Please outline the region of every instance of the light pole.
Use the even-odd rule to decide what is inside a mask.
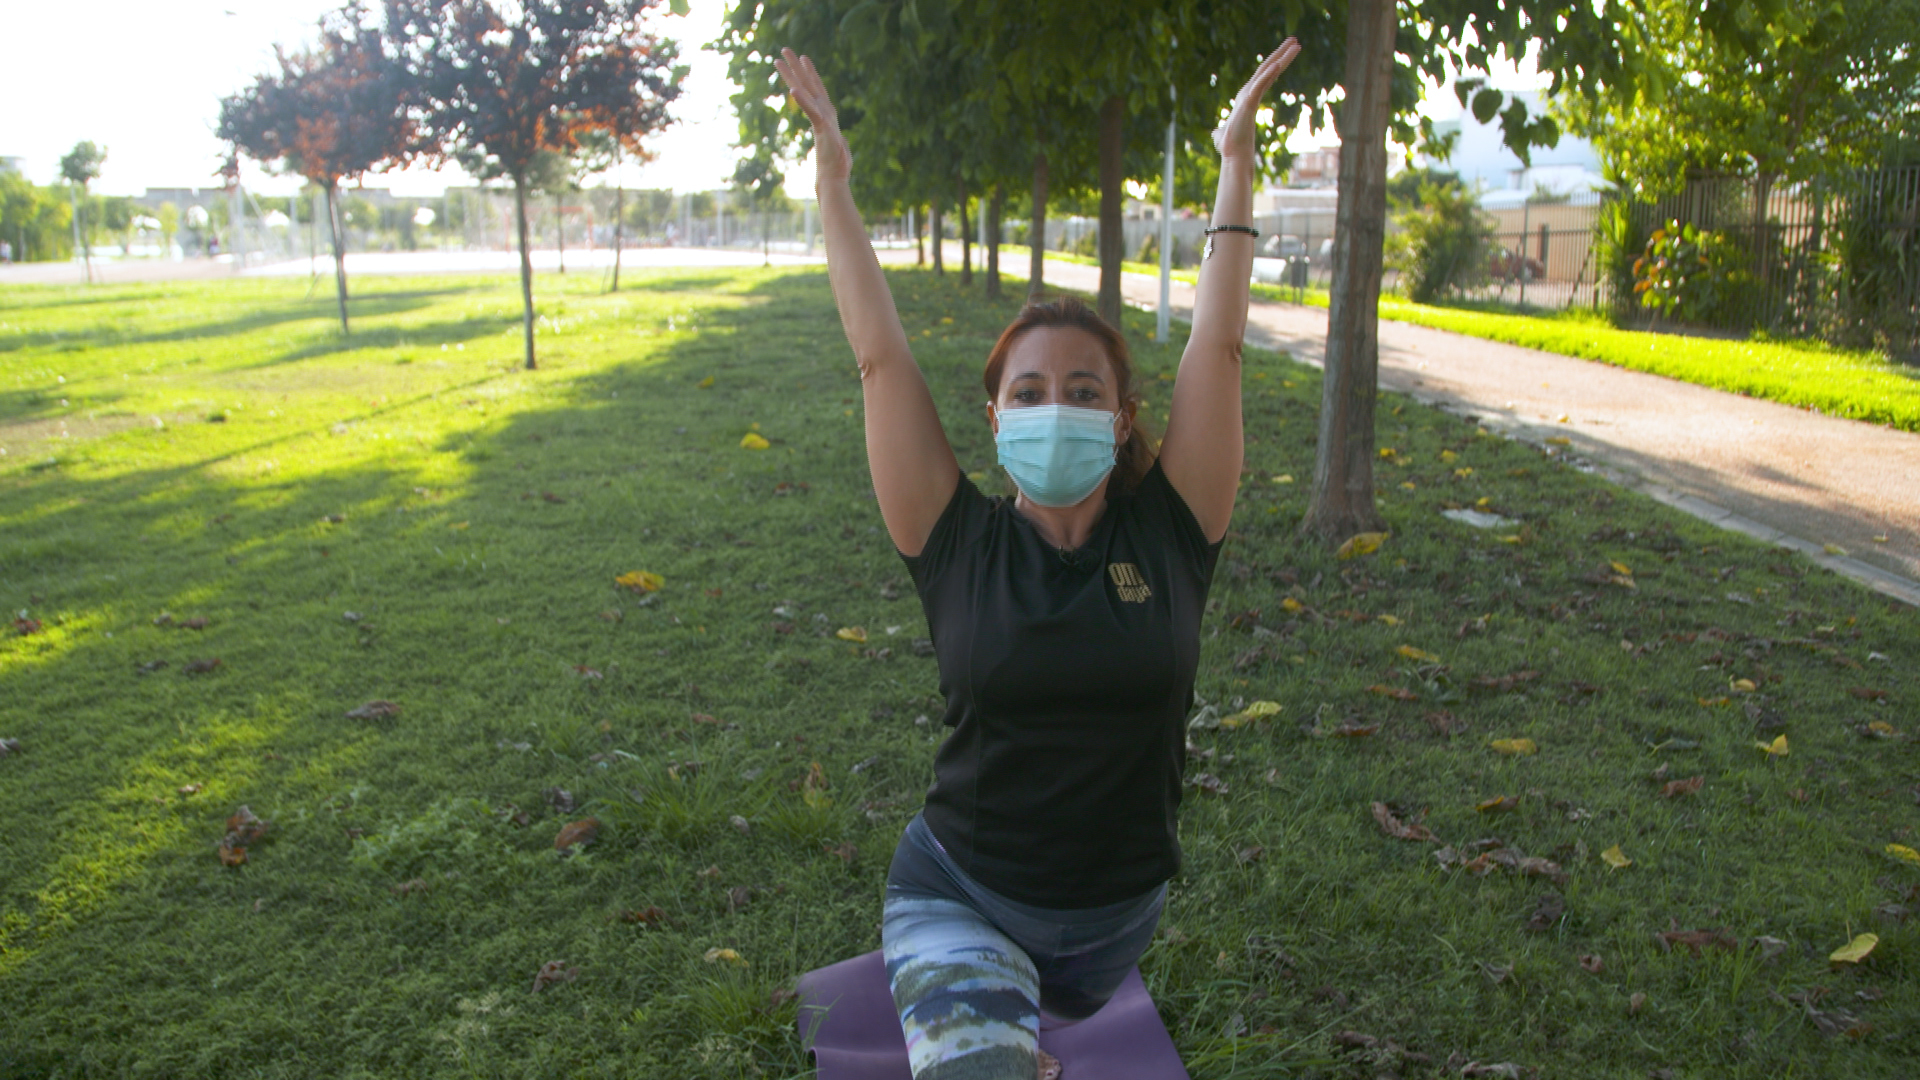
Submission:
[[[1160,289],[1157,319],[1156,341],[1166,344],[1170,339],[1170,321],[1171,247],[1172,239],[1171,216],[1173,204],[1174,160],[1177,120],[1171,117],[1167,128],[1161,214],[1159,251],[1160,259]],[[1176,93],[1170,86],[1170,100],[1177,100]]]

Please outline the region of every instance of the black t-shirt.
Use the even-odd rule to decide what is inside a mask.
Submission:
[[[1134,492],[1112,497],[1085,546],[1070,552],[1055,548],[1004,498],[987,498],[964,475],[918,557],[904,557],[918,588],[936,649],[950,735],[938,753],[924,820],[960,867],[989,889],[1029,905],[1059,909],[1097,907],[1140,895],[1171,877],[1181,865],[1176,821],[1185,755],[1184,720],[1191,706],[1202,612],[1218,552],[1156,462]]]

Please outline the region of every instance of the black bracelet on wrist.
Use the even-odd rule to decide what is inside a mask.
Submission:
[[[1223,225],[1206,228],[1205,234],[1208,238],[1202,261],[1211,257],[1214,250],[1213,234],[1220,232],[1233,232],[1244,233],[1257,240],[1260,234],[1257,230],[1249,226],[1231,225]]]

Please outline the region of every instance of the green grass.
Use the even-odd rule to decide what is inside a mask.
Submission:
[[[1699,385],[1911,431],[1920,431],[1920,369],[1897,363],[1875,351],[1837,349],[1816,341],[1730,340],[1618,329],[1593,312],[1577,309],[1539,313],[1521,313],[1491,305],[1484,307],[1423,305],[1388,295],[1379,300],[1380,317],[1652,373]],[[1254,296],[1292,303],[1295,290],[1256,283]],[[1327,291],[1311,289],[1302,297],[1309,306],[1327,306]]]
[[[791,1004],[768,1004],[798,973],[874,947],[888,855],[931,778],[937,675],[909,646],[925,626],[868,492],[858,382],[820,271],[645,274],[615,297],[581,276],[540,279],[542,370],[518,370],[517,292],[507,279],[361,279],[353,339],[295,282],[0,291],[0,605],[43,628],[0,638],[0,736],[21,742],[0,771],[0,1077],[807,1077]],[[1191,792],[1181,818],[1187,860],[1142,970],[1195,1078],[1454,1076],[1459,1061],[1514,1062],[1552,1077],[1908,1075],[1920,1004],[1913,907],[1920,870],[1884,854],[1915,837],[1917,616],[1792,556],[1727,535],[1391,394],[1382,400],[1380,493],[1393,533],[1376,555],[1347,562],[1295,538],[1313,454],[1317,373],[1257,349],[1248,353],[1249,470],[1207,612],[1198,694],[1223,709],[1270,699],[1285,711],[1253,727],[1193,731],[1192,771],[1220,777],[1225,794]],[[978,414],[978,365],[1014,309],[911,270],[891,279],[962,465],[986,473],[993,447]],[[1456,846],[1490,835],[1565,865],[1567,883],[1441,869],[1428,846],[1383,837],[1368,808],[1394,803]],[[1861,1040],[1825,1038],[1788,995],[1816,988],[1875,1027]],[[1147,314],[1127,324],[1159,418],[1180,344],[1152,346]],[[238,869],[215,857],[225,818],[244,803],[274,825]],[[1663,952],[1654,933],[1722,927],[1740,952]],[[551,848],[561,824],[587,813],[605,823],[597,845],[569,859]],[[1442,520],[1441,508],[1480,502],[1521,524],[1490,534]],[[1337,1048],[1342,1030],[1389,1039],[1429,1062]],[[1830,967],[1829,952],[1865,929],[1882,937],[1865,964]],[[613,585],[635,568],[666,577],[649,602]],[[532,993],[534,974],[550,960],[578,966],[575,980]],[[1523,927],[1551,888],[1567,906],[1543,931]],[[1524,735],[1540,753],[1503,758],[1487,742]],[[1699,794],[1665,800],[1661,781],[1698,775]],[[383,719],[343,715],[373,698],[401,705]],[[1448,737],[1422,717],[1444,708],[1466,726]],[[830,786],[809,801],[801,784],[816,761]],[[619,917],[654,905],[668,914],[658,928]],[[1635,864],[1612,872],[1598,854],[1618,843]],[[1760,934],[1787,943],[1771,963],[1749,944]],[[1328,737],[1340,724],[1381,725],[1371,737]],[[1520,800],[1503,816],[1474,810],[1499,794]],[[1784,730],[1786,758],[1753,749]],[[1473,682],[1531,671],[1504,691]],[[702,959],[735,949],[747,967]]]

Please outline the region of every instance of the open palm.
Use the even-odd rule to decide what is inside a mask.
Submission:
[[[1255,122],[1262,98],[1278,77],[1300,53],[1301,47],[1296,38],[1290,37],[1265,58],[1236,96],[1229,116],[1214,131],[1214,142],[1223,157],[1251,158],[1254,153]]]
[[[782,48],[782,57],[774,61],[775,67],[795,101],[806,115],[813,129],[818,181],[846,180],[850,175],[851,153],[837,122],[837,114],[810,58],[796,55],[792,49]]]

